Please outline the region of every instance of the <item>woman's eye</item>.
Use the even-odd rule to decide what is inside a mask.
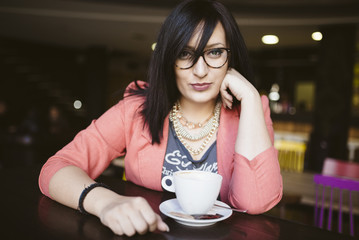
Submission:
[[[192,55],[192,53],[188,51],[182,51],[179,56],[178,58],[182,60],[184,60],[191,59]]]
[[[215,48],[217,49],[212,49],[208,50],[206,55],[207,55],[212,58],[220,57],[223,52],[223,50],[221,49]]]

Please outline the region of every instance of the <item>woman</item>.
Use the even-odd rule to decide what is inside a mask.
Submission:
[[[98,184],[94,181],[116,157],[125,155],[125,167],[127,180],[155,190],[163,190],[161,179],[177,170],[194,168],[209,171],[217,172],[223,176],[223,182],[219,199],[241,209],[247,209],[249,214],[258,214],[269,210],[280,201],[282,194],[282,182],[277,157],[277,153],[273,146],[273,132],[267,98],[260,96],[248,79],[251,79],[245,45],[234,19],[224,6],[215,1],[183,1],[173,10],[164,23],[159,34],[157,45],[150,63],[147,83],[141,82],[130,84],[124,98],[76,136],[74,140],[48,160],[41,172],[39,181],[42,192],[46,195],[63,204],[95,215],[116,234],[131,235],[155,230],[168,231],[168,227],[143,198],[121,196]]]

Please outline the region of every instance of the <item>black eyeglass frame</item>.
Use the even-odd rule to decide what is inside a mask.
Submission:
[[[178,69],[185,70],[192,68],[197,62],[200,57],[203,57],[203,59],[207,66],[211,68],[218,69],[222,67],[228,62],[228,58],[230,54],[230,49],[228,48],[212,48],[202,52],[203,53],[199,55],[197,59],[197,61],[193,61],[192,65],[188,67],[184,68],[182,68],[175,64],[175,65]],[[210,66],[207,62],[205,57],[204,56],[205,53],[209,51],[213,50],[215,49],[219,49],[227,51],[227,56],[226,60],[221,66],[217,67]]]

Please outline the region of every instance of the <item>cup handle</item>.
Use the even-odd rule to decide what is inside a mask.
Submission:
[[[166,176],[162,178],[161,184],[164,189],[171,192],[175,192],[174,182],[173,180],[173,176]],[[168,182],[172,182],[171,183],[169,186]]]

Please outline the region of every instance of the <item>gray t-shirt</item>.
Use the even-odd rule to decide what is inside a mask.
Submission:
[[[213,143],[200,160],[193,160],[193,159],[188,151],[180,141],[177,136],[173,128],[172,122],[170,120],[167,148],[163,165],[162,174],[162,179],[166,176],[172,176],[174,172],[182,170],[192,170],[192,169],[204,171],[208,171],[218,173],[217,158],[216,141]],[[171,185],[172,183],[167,180],[166,185]]]

